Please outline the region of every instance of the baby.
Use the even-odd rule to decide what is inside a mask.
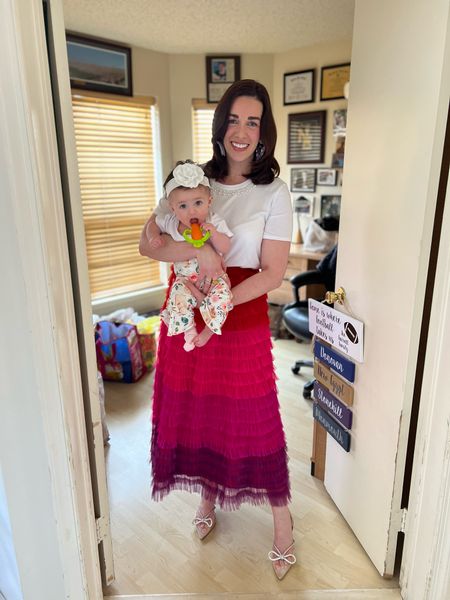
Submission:
[[[165,240],[160,233],[167,233],[176,241],[187,241],[198,247],[209,242],[220,255],[224,255],[229,251],[232,234],[224,220],[214,213],[210,214],[211,196],[209,182],[200,166],[190,161],[179,162],[169,175],[164,185],[165,193],[171,213],[162,215],[156,213],[147,226],[147,236],[153,249],[162,246]],[[184,349],[188,351],[206,344],[213,334],[221,334],[221,328],[232,308],[232,297],[229,280],[225,273],[213,281],[210,289],[205,297],[201,294],[193,294],[185,282],[187,278],[194,283],[198,280],[199,271],[197,258],[174,263],[175,280],[171,288],[167,304],[162,316],[168,327],[168,336],[184,333],[185,339]],[[196,296],[201,299],[199,309],[206,326],[199,334],[196,330],[194,319],[194,309],[199,302]]]

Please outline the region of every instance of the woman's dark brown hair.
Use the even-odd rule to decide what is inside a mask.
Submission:
[[[274,156],[277,134],[269,96],[265,87],[257,81],[249,79],[245,79],[236,82],[229,87],[222,97],[216,108],[213,121],[212,130],[213,158],[205,165],[205,176],[219,180],[225,177],[228,173],[227,157],[221,154],[220,143],[223,149],[223,141],[228,125],[229,117],[233,103],[238,97],[245,96],[255,98],[261,102],[263,106],[260,129],[260,140],[264,147],[264,153],[261,159],[252,158],[251,172],[245,175],[255,184],[269,184],[279,175],[280,169]]]

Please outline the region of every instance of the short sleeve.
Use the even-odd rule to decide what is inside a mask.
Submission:
[[[229,228],[225,220],[218,215],[217,213],[213,213],[211,216],[211,223],[216,227],[217,231],[226,235],[229,237],[233,237],[234,234],[232,232]]]
[[[155,221],[162,233],[169,233],[168,229],[170,228],[171,215],[157,212],[156,214]]]
[[[275,193],[267,217],[263,235],[263,239],[285,241],[291,241],[293,222],[293,215],[291,197],[288,188],[284,182],[279,182],[282,183]]]
[[[178,225],[179,223],[173,213],[162,215],[156,214],[155,221],[162,233],[166,233],[170,235],[175,241],[184,241],[183,237],[178,231]]]
[[[164,195],[159,201],[156,207],[155,208],[154,213],[158,216],[163,216],[171,213],[167,198]]]

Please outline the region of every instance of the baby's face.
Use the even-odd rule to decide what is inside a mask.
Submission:
[[[198,219],[199,223],[203,223],[207,219],[211,202],[210,189],[201,185],[196,188],[189,189],[179,188],[175,188],[170,194],[168,199],[170,208],[175,214],[178,219],[185,227],[190,228],[192,219]]]

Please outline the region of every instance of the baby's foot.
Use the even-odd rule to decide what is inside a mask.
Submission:
[[[197,332],[195,327],[191,327],[190,329],[185,332],[184,337],[185,341],[184,346],[183,345],[184,350],[188,352],[192,350],[196,347],[194,342],[197,336]]]
[[[208,327],[205,327],[196,337],[193,342],[194,343],[196,347],[201,347],[205,345],[214,334]]]

